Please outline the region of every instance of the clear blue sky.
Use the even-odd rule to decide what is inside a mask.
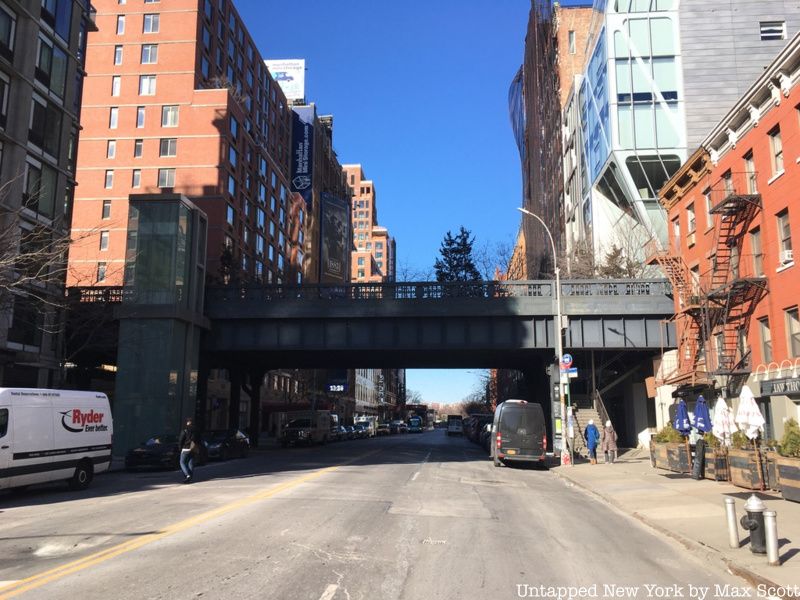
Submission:
[[[418,272],[431,271],[444,234],[463,225],[473,232],[478,244],[513,241],[519,226],[521,186],[519,154],[510,129],[507,98],[509,85],[522,61],[529,6],[527,0],[413,0],[400,3],[371,0],[308,0],[299,3],[270,0],[236,0],[236,5],[265,59],[306,58],[306,98],[316,103],[321,113],[334,115],[334,146],[341,163],[361,163],[368,177],[375,182],[379,221],[397,241],[398,263]],[[474,387],[475,377],[463,371],[408,371],[408,388],[419,390],[427,401],[452,402],[462,400]]]

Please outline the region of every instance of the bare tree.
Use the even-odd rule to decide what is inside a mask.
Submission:
[[[423,404],[424,400],[422,394],[418,390],[414,390],[408,389],[406,392],[406,404]]]
[[[434,281],[435,279],[432,268],[429,267],[422,269],[412,265],[407,261],[399,261],[396,268],[396,282],[411,282]]]
[[[495,242],[485,242],[478,245],[474,248],[473,254],[476,265],[484,281],[492,281],[498,279],[499,275],[508,272],[515,245],[513,237],[509,237],[508,239]]]
[[[580,239],[575,241],[569,251],[562,253],[559,258],[559,262],[562,267],[564,276],[576,279],[590,279],[595,277],[596,273],[596,268],[593,249],[591,242],[587,239]]]

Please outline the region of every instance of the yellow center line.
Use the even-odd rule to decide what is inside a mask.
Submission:
[[[326,467],[267,489],[257,493],[194,516],[168,526],[156,533],[147,534],[35,575],[19,580],[0,588],[0,600],[10,598],[104,562],[125,553],[130,552],[155,541],[162,539],[249,505],[253,504],[295,487],[376,453],[381,450],[375,450],[331,467]]]

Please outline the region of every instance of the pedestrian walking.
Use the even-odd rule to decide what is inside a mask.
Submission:
[[[185,476],[184,483],[189,483],[193,480],[194,462],[194,455],[199,451],[198,442],[198,437],[191,418],[187,418],[179,439],[180,457],[179,464]]]
[[[597,464],[597,449],[600,439],[600,433],[593,420],[590,418],[584,432],[584,437],[588,449],[590,464]]]
[[[607,420],[603,431],[601,443],[604,454],[606,464],[613,464],[615,461],[618,448],[617,443],[618,436],[612,425],[611,421]]]

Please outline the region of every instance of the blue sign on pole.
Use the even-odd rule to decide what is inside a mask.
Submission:
[[[561,356],[560,362],[561,370],[567,369],[572,366],[573,359],[571,355],[566,353]]]

